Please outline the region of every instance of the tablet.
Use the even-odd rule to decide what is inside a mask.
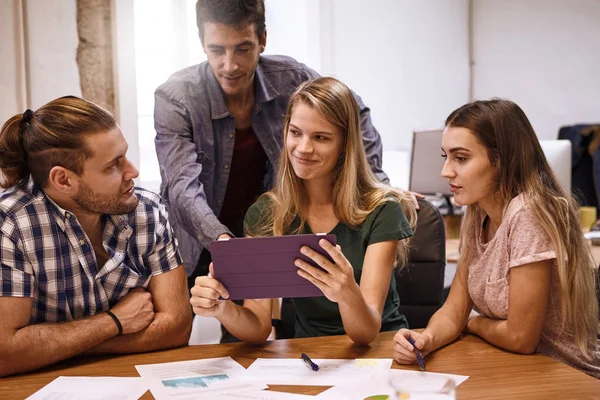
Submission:
[[[209,246],[213,262],[214,278],[220,281],[228,290],[231,300],[271,298],[285,297],[290,298],[323,296],[321,290],[304,278],[300,277],[297,273],[298,268],[293,262],[298,258],[317,266],[311,259],[301,254],[300,250],[302,246],[307,246],[331,259],[324,249],[319,246],[318,241],[324,238],[334,245],[336,244],[336,236],[332,234],[307,234],[269,237],[237,238],[212,242]]]

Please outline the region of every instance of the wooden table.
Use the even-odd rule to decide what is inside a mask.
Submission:
[[[427,359],[427,371],[471,376],[457,390],[457,399],[529,399],[570,398],[585,399],[600,398],[600,381],[542,355],[516,355],[494,347],[474,336],[468,335],[433,354]],[[244,343],[192,346],[171,350],[144,354],[106,357],[79,357],[36,372],[8,378],[0,378],[0,396],[1,400],[14,399],[23,399],[38,390],[58,376],[139,376],[133,365],[230,356],[247,368],[257,357],[270,358],[299,358],[302,351],[316,358],[391,358],[391,342],[395,332],[380,333],[371,346],[361,347],[353,344],[347,336],[272,341],[263,346],[252,346]],[[314,395],[323,391],[327,387],[293,386],[274,386],[270,389]],[[416,370],[416,366],[401,366],[394,362],[393,367]],[[152,398],[148,391],[143,398]]]
[[[447,263],[456,263],[458,262],[459,254],[459,239],[447,239],[446,242],[446,259]]]

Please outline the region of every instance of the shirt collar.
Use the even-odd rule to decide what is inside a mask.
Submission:
[[[62,208],[51,199],[43,189],[36,185],[34,185],[32,192],[39,190],[41,194],[46,200],[48,207],[55,216],[56,216],[64,223],[66,219],[70,219],[70,217],[75,215],[71,212]],[[122,214],[120,215],[105,215],[104,218],[110,220],[119,231],[123,230],[130,226],[128,220],[128,214]]]
[[[63,222],[72,215],[72,213],[64,209],[57,204],[53,200],[43,189],[36,185],[35,185],[33,190],[39,190],[40,194],[45,198],[45,202],[47,203],[48,207],[54,215],[60,218]]]
[[[130,227],[128,219],[128,217],[125,213],[121,215],[110,215],[109,218],[117,229],[118,231],[122,231]]]
[[[279,95],[279,91],[275,87],[271,79],[269,79],[269,76],[265,74],[264,68],[262,64],[262,58],[260,56],[255,75],[255,97],[257,103],[265,103],[272,100]]]
[[[231,115],[226,105],[222,91],[217,79],[214,75],[210,66],[207,61],[206,65],[207,71],[207,83],[211,107],[211,119],[221,119]],[[269,102],[279,95],[279,91],[275,87],[273,83],[265,73],[262,63],[262,57],[261,55],[255,73],[254,82],[255,98],[255,102],[259,104]]]

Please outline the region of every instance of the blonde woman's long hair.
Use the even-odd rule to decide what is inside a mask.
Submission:
[[[416,210],[406,194],[377,181],[368,164],[362,140],[359,108],[350,89],[340,81],[330,77],[324,77],[302,83],[291,96],[286,112],[283,143],[284,147],[278,162],[275,186],[272,190],[262,195],[270,198],[270,208],[263,212],[259,225],[252,227],[245,226],[246,232],[252,236],[298,234],[302,232],[307,218],[307,194],[302,181],[295,173],[285,147],[288,135],[291,116],[297,104],[302,103],[315,110],[332,124],[340,128],[343,136],[342,149],[333,174],[333,206],[336,218],[348,227],[357,228],[376,207],[386,202],[395,201],[400,202],[413,231],[416,221]],[[407,262],[409,240],[398,240],[396,264],[403,267]],[[294,230],[290,228],[297,217],[300,222]]]
[[[524,194],[535,219],[551,240],[556,253],[561,292],[562,327],[573,333],[577,347],[587,355],[590,337],[596,338],[599,326],[597,298],[595,292],[594,262],[589,247],[586,243],[580,226],[577,202],[563,190],[547,161],[537,137],[527,117],[519,106],[509,100],[493,99],[486,101],[477,101],[464,105],[450,114],[446,121],[446,127],[460,127],[468,129],[487,150],[491,164],[500,166],[494,189],[497,193],[505,211],[510,201],[519,194]],[[475,222],[481,210],[477,205],[469,205],[461,229],[461,262],[469,263],[470,253],[466,238],[472,236]]]

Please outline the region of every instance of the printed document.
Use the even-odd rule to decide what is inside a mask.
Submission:
[[[253,389],[260,390],[268,387],[258,380],[249,381],[245,380],[246,370],[238,363],[230,357],[216,358],[156,364],[139,365],[135,366],[141,377],[145,379],[153,395],[157,400],[166,399],[174,399],[183,400],[204,398],[217,399],[216,394],[224,394]]]
[[[149,388],[141,378],[117,377],[72,377],[60,376],[31,396],[26,400],[138,400]]]

